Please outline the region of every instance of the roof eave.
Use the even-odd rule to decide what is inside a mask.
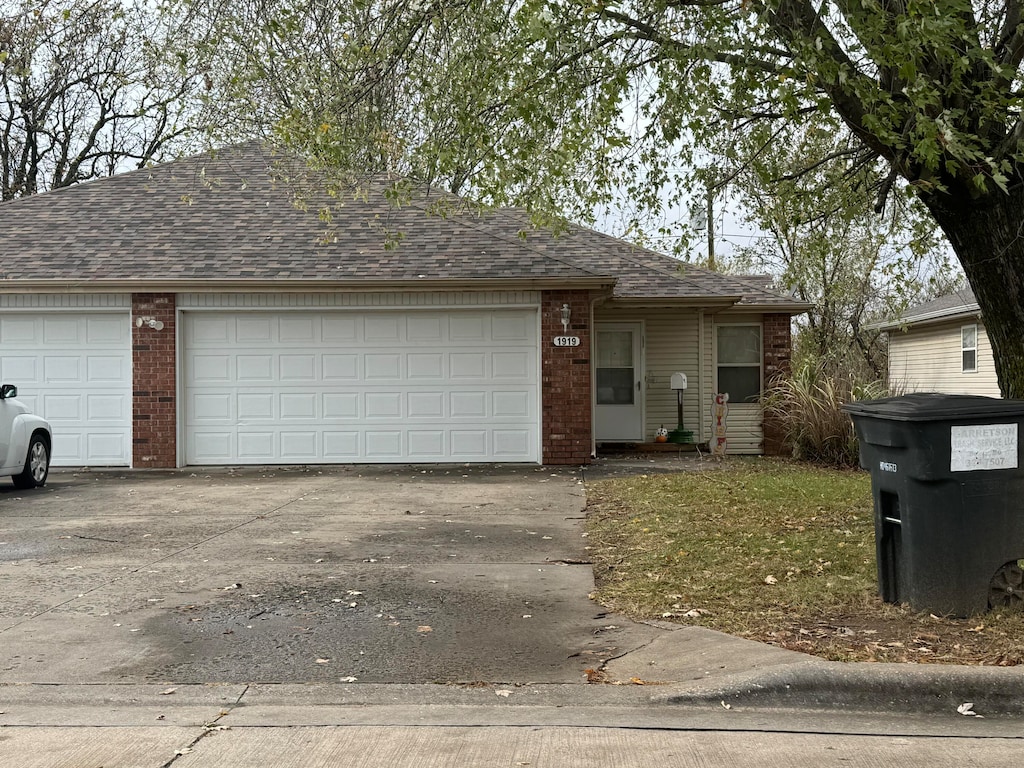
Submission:
[[[673,307],[716,308],[722,309],[731,307],[741,300],[742,296],[708,296],[686,297],[630,296],[618,296],[612,295],[605,305],[613,305],[637,307]]]
[[[942,310],[909,318],[902,318],[898,320],[867,324],[865,330],[875,330],[884,332],[925,325],[929,325],[969,318],[981,318],[980,307],[976,304],[968,306]]]
[[[614,277],[577,277],[573,278],[510,278],[442,279],[438,278],[345,280],[299,279],[176,278],[168,279],[96,279],[80,280],[58,279],[0,280],[0,294],[23,293],[173,293],[183,292],[206,293],[285,293],[333,291],[366,292],[482,290],[544,290],[557,289],[610,290],[614,285]]]

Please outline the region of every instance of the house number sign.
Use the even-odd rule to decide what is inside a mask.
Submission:
[[[580,346],[580,338],[577,336],[555,336],[553,339],[554,346],[559,347],[576,347]]]

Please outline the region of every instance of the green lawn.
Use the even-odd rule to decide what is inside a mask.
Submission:
[[[705,464],[703,470],[602,481],[588,486],[588,540],[598,585],[594,598],[605,606],[638,619],[655,618],[703,626],[834,659],[1014,664],[1024,661],[1024,619],[1019,615],[962,620],[941,618],[882,603],[878,596],[870,477],[866,472],[832,470],[789,461],[755,458]]]

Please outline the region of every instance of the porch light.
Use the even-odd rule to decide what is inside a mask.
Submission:
[[[568,303],[563,303],[560,311],[561,321],[565,333],[567,334],[571,313],[571,309]]]
[[[150,317],[136,317],[136,326],[140,328],[144,326],[151,328],[158,331],[162,330],[164,327],[164,323],[156,318]]]

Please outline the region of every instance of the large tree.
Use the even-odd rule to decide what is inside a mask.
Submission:
[[[881,211],[891,196],[909,189],[926,207],[956,252],[984,313],[1003,394],[1024,398],[1024,124],[1021,114],[1024,17],[1018,0],[396,0],[251,0],[259,28],[250,37],[267,46],[265,60],[247,59],[252,72],[272,61],[288,92],[289,111],[281,132],[329,162],[343,163],[373,147],[380,156],[403,157],[402,171],[456,183],[471,171],[468,188],[488,201],[529,203],[538,208],[583,213],[617,185],[642,203],[656,204],[675,167],[688,165],[690,148],[725,146],[743,163],[821,114],[840,123],[834,153],[823,161],[851,170],[873,169],[874,181],[856,192]],[[235,3],[203,1],[192,9],[229,16]],[[278,44],[301,28],[308,30],[303,51]],[[221,50],[239,52],[238,37],[221,41]],[[359,147],[350,142],[351,125],[361,125]],[[382,96],[397,96],[386,110],[374,106]]]
[[[870,321],[898,315],[908,306],[952,289],[960,274],[951,266],[949,249],[918,201],[898,196],[881,216],[865,209],[862,199],[849,191],[870,186],[873,180],[872,168],[852,169],[822,162],[836,151],[835,128],[820,121],[795,134],[792,142],[771,144],[730,177],[730,191],[743,205],[748,223],[764,234],[748,245],[738,245],[726,265],[731,270],[772,273],[780,285],[811,305],[811,310],[797,318],[797,358],[832,376],[862,382],[886,378],[885,350]]]
[[[168,25],[147,3],[116,0],[7,0],[0,3],[0,201],[66,186],[176,154],[189,134],[198,135],[198,111],[188,104],[196,82],[202,82],[177,24]]]

